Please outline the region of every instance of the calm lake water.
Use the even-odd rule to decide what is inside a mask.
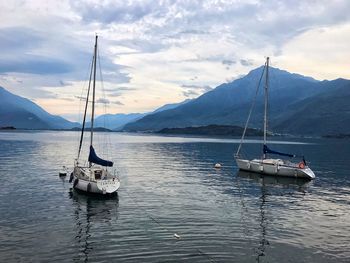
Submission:
[[[221,262],[350,262],[350,140],[324,139],[295,139],[291,142],[282,144],[275,142],[272,148],[305,155],[317,177],[313,182],[307,182],[290,179],[263,178],[253,174],[239,173],[233,159],[238,140],[147,136],[114,133],[107,136],[110,143],[109,157],[116,162],[122,184],[117,197],[107,199],[91,197],[72,191],[67,178],[59,178],[58,173],[62,165],[72,166],[76,153],[78,137],[78,132],[0,132],[0,175],[1,179],[0,202],[0,261],[5,262]],[[243,148],[245,152],[258,152],[262,145],[252,141]],[[223,163],[223,168],[217,171],[212,167],[217,162]],[[103,152],[100,147],[96,147],[97,153]],[[180,239],[173,237],[176,232]]]

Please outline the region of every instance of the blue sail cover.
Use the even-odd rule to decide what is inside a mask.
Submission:
[[[90,151],[88,161],[92,163],[98,164],[102,166],[106,166],[111,167],[113,166],[113,162],[106,160],[104,160],[98,157],[93,147],[94,146],[90,146]]]
[[[276,151],[274,151],[268,148],[267,145],[264,145],[263,148],[263,152],[264,154],[271,153],[269,154],[274,154],[282,156],[292,157],[296,157],[296,155],[291,154],[283,153]]]

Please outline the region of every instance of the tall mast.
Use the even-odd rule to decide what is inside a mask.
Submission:
[[[98,38],[97,34],[95,39],[94,56],[94,63],[93,82],[93,92],[92,107],[91,124],[91,131],[90,142],[90,146],[92,146],[93,142],[93,137],[94,119],[95,101],[95,92],[96,74],[96,69],[97,51],[97,42]]]
[[[265,90],[264,88],[265,94],[265,99],[264,116],[264,145],[266,145],[267,139],[266,141],[267,129],[267,124],[268,120],[267,119],[268,101],[268,82],[269,64],[269,57],[267,57],[266,62],[266,67]],[[264,152],[263,158],[267,157],[266,156],[266,154]]]

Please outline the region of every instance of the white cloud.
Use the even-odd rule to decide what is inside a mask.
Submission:
[[[71,101],[63,99],[81,96],[82,87],[86,87],[95,31],[100,35],[100,52],[106,94],[111,102],[108,109],[111,113],[122,112],[142,112],[149,111],[163,104],[182,101],[186,96],[197,96],[208,90],[204,89],[184,89],[183,85],[202,87],[214,87],[227,80],[231,80],[262,64],[266,55],[272,56],[273,65],[319,78],[349,77],[348,66],[349,49],[350,1],[343,0],[293,1],[266,0],[232,1],[217,0],[195,1],[125,1],[93,0],[79,1],[75,0],[51,1],[18,1],[1,1],[0,7],[2,11],[0,28],[2,59],[0,66],[0,85],[18,94],[34,99],[51,112],[71,116],[76,107],[77,100]]]
[[[329,27],[319,28],[308,31],[295,38],[286,44],[283,48],[284,54],[276,59],[276,62],[279,67],[287,69],[294,72],[298,72],[307,75],[312,76],[318,79],[335,79],[340,77],[350,79],[349,63],[350,53],[349,42],[350,44],[350,24],[346,24]]]

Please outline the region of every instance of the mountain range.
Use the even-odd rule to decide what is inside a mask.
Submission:
[[[325,135],[350,134],[350,80],[342,79],[320,81],[301,75],[270,67],[269,72],[269,132],[300,135]],[[151,132],[161,130],[165,128],[180,128],[213,125],[221,125],[244,126],[263,68],[259,67],[253,70],[243,77],[228,83],[223,84],[195,99],[172,104],[167,104],[150,113],[108,114],[98,116],[95,120],[96,127],[103,127],[114,130]],[[78,123],[69,121],[59,116],[52,115],[30,100],[13,94],[0,87],[0,127],[13,126],[17,128],[38,129],[68,129],[82,126]],[[261,129],[263,120],[263,87],[259,91],[249,126],[252,128]],[[87,127],[91,126],[87,122]]]
[[[138,113],[122,114],[124,113],[118,114],[105,114],[98,116],[95,120],[95,124],[93,124],[97,127],[104,127],[109,129],[118,131],[123,129],[126,124],[132,122],[134,122],[150,114],[159,113],[159,112],[172,109],[191,101],[190,98],[179,103],[166,104],[162,106],[151,112],[145,113]],[[90,128],[90,122],[89,122],[85,125]]]
[[[31,100],[27,99],[11,93],[4,88],[0,86],[0,127],[13,127],[21,129],[69,129],[81,127],[81,124],[77,122],[70,122],[62,117],[50,114]],[[148,114],[157,113],[166,110],[172,109],[178,106],[186,103],[191,100],[186,100],[179,103],[166,104],[149,113],[111,114],[104,114],[96,117],[94,125],[96,127],[102,127],[113,130],[119,130],[123,128],[126,123],[137,121]],[[90,122],[86,122],[86,128],[90,127]]]
[[[320,135],[345,133],[350,133],[350,80],[341,79],[320,81],[312,78],[270,67],[269,72],[269,106],[269,130],[273,132],[303,135]],[[262,66],[251,71],[245,76],[230,83],[225,83],[193,100],[185,104],[172,109],[147,115],[137,121],[126,124],[123,130],[128,131],[156,131],[166,128],[181,128],[195,126],[204,126],[212,124],[221,125],[231,125],[244,126],[263,68]],[[255,109],[251,117],[250,128],[261,128],[263,117],[263,89],[261,88],[258,94]]]
[[[59,116],[53,115],[47,112],[42,108],[33,102],[28,99],[15,95],[9,92],[2,87],[0,87],[0,127],[11,126],[18,128],[31,129],[69,129],[80,125],[79,123],[71,122]]]

